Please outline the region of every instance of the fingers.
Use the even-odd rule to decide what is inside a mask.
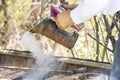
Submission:
[[[56,24],[60,29],[60,24],[58,20],[56,20]]]
[[[62,7],[66,10],[70,10],[68,5],[62,5]]]
[[[59,28],[64,29],[60,23],[60,21],[58,20],[56,20],[56,24]]]
[[[63,8],[67,10],[72,10],[78,6],[78,4],[72,4],[70,5],[62,5]]]
[[[59,14],[58,14],[55,20],[56,20],[56,24],[60,29],[61,27],[59,18]]]
[[[57,24],[59,28],[63,29],[67,28],[68,23],[67,25],[66,21],[64,21],[63,13],[59,14],[58,14],[56,18],[56,24]]]
[[[72,20],[71,19],[70,15],[70,11],[66,11],[64,12],[63,12],[57,15],[56,20],[56,24],[57,24],[59,28],[64,29],[68,27],[69,27],[74,24]]]

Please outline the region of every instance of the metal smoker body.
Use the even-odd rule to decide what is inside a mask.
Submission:
[[[30,32],[35,33],[39,33],[46,36],[47,37],[57,42],[58,43],[59,43],[64,46],[70,49],[72,49],[75,44],[75,43],[78,38],[79,34],[75,32],[72,34],[72,35],[67,32],[66,31],[59,28],[57,26],[55,22],[55,21],[52,20],[47,18],[47,19],[44,20],[37,25],[33,28],[30,30]]]

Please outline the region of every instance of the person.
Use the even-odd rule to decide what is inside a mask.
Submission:
[[[56,19],[56,23],[58,26],[59,27],[62,29],[64,29],[68,27],[73,25],[74,24],[78,25],[82,23],[83,23],[88,20],[94,16],[99,13],[106,15],[110,15],[115,13],[119,11],[120,9],[120,0],[99,0],[101,1],[97,0],[81,0],[83,1],[79,3],[81,4],[76,5],[74,4],[66,6],[64,4],[64,8],[68,9],[68,10],[61,13],[57,15]],[[110,80],[120,80],[120,34],[118,34],[118,40],[116,41],[116,45],[115,49],[114,58],[113,65],[109,79]]]

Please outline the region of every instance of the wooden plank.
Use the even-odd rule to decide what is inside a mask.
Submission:
[[[24,53],[23,55],[21,51],[21,54],[17,54],[4,52],[1,52],[1,49],[0,51],[0,65],[7,66],[12,66],[25,67],[32,67],[35,62],[35,59],[33,57],[26,53],[27,54]]]
[[[14,68],[10,69],[11,68],[7,69],[9,68],[3,68],[2,72],[1,70],[0,73],[0,80],[12,80],[18,78],[22,76],[26,73],[26,71],[18,69],[12,69]]]
[[[3,55],[15,56],[22,57],[30,58],[34,59],[32,55],[30,54],[32,53],[27,53],[27,50],[26,52],[24,51],[20,51],[16,50],[12,51],[6,50],[0,50],[0,54]]]
[[[26,67],[22,67],[10,66],[1,66],[0,64],[0,68],[2,69],[6,68],[4,69],[14,69],[25,70],[29,70],[33,68]]]
[[[5,78],[0,78],[0,80],[11,80],[13,79]]]
[[[3,77],[5,77],[3,76],[7,74],[12,71],[9,69],[5,69],[1,71],[0,72],[0,78]]]
[[[24,51],[18,51],[14,50],[16,51],[12,50],[11,51],[5,50],[0,50],[0,58],[1,56],[0,64],[4,66],[6,65],[9,66],[14,66],[23,67],[27,67],[31,68],[34,63],[35,63],[35,59],[30,55],[26,52]],[[62,58],[59,57],[55,57],[59,59],[58,60],[66,63],[80,65],[88,66],[93,67],[103,68],[107,69],[111,69],[112,68],[112,64],[105,63],[93,61],[87,60],[78,59],[68,58],[60,57]],[[14,53],[15,52],[15,54],[11,54]],[[20,53],[22,54],[19,54]],[[10,63],[11,62],[13,63]]]
[[[6,78],[9,79],[13,80],[14,79],[15,79],[24,75],[26,73],[23,71],[19,71],[15,73],[7,76]]]
[[[82,65],[91,67],[95,67],[107,69],[111,69],[112,68],[112,64],[103,62],[99,62],[87,60],[78,59],[66,58],[58,58],[58,60],[63,62],[71,64]]]

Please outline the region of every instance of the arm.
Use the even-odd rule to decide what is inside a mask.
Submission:
[[[72,19],[75,24],[79,24],[85,22],[87,20],[88,20],[94,16],[98,13],[100,13],[106,8],[108,1],[109,0],[99,0],[101,1],[97,0],[82,0],[84,1],[77,6],[79,7],[77,7],[71,11],[70,15]]]
[[[101,1],[97,0],[82,0],[84,1],[80,3],[76,8],[71,11],[66,11],[62,13],[57,16],[56,21],[57,24],[60,28],[65,29],[65,28],[74,24],[79,24],[84,22],[88,20],[94,16],[98,13],[102,12],[106,7],[109,0],[99,0]]]
[[[78,5],[79,4],[72,4],[68,5],[63,5],[62,7],[67,10],[71,10],[75,9]]]

